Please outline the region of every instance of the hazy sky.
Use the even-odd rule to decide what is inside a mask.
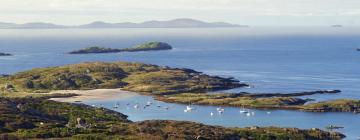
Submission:
[[[360,0],[0,0],[0,21],[21,23],[38,21],[69,25],[86,23],[94,21],[119,22],[127,21],[134,22],[139,22],[147,20],[165,20],[177,18],[192,18],[209,21],[222,21],[240,24],[257,25],[330,25],[334,24],[355,25],[360,25]]]

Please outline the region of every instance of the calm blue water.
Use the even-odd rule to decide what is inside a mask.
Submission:
[[[290,92],[329,89],[339,89],[343,91],[340,95],[322,95],[308,96],[319,101],[340,98],[347,98],[360,99],[360,53],[355,50],[360,44],[360,27],[333,28],[319,27],[288,27],[284,28],[268,27],[253,27],[255,28],[213,29],[100,29],[32,30],[0,30],[0,51],[15,54],[11,57],[0,57],[0,73],[9,74],[37,67],[44,67],[91,61],[134,61],[176,67],[183,67],[195,69],[213,75],[232,76],[240,80],[255,86],[255,88],[230,90],[232,92],[242,91],[261,92]],[[162,119],[190,120],[210,124],[226,126],[239,126],[239,127],[256,125],[263,126],[278,126],[308,128],[315,127],[322,128],[330,124],[345,126],[345,129],[339,130],[347,135],[349,140],[360,137],[360,115],[348,113],[311,113],[292,111],[271,111],[271,115],[265,111],[255,110],[255,116],[247,117],[240,114],[238,108],[226,108],[224,114],[210,117],[210,112],[215,112],[215,107],[199,106],[196,111],[189,113],[184,113],[184,105],[160,103],[168,106],[172,106],[169,110],[159,109],[155,107],[151,110],[135,110],[131,107],[128,109],[120,107],[119,111],[129,115],[131,120]],[[86,55],[68,55],[66,52],[93,45],[97,45],[116,48],[124,48],[149,40],[164,41],[173,45],[176,49],[169,51]],[[136,102],[143,103],[148,97],[139,96],[119,103]],[[111,107],[115,101],[104,103]]]

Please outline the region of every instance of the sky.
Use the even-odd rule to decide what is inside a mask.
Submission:
[[[77,25],[97,21],[102,21],[114,23],[121,22],[141,22],[149,20],[168,20],[178,18],[192,18],[207,21],[219,21],[247,25],[319,25],[332,25],[336,24],[349,25],[360,25],[360,0],[0,0],[0,22],[12,22],[16,23],[35,22],[48,22],[67,25]]]

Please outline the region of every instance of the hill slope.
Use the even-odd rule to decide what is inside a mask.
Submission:
[[[238,81],[231,78],[224,78],[215,76],[211,76],[189,69],[184,69],[164,67],[153,65],[139,63],[117,62],[112,63],[96,62],[87,62],[89,63],[84,63],[61,66],[57,67],[39,68],[14,74],[10,76],[0,78],[0,87],[4,90],[11,92],[22,91],[28,92],[38,90],[54,90],[75,89],[122,88],[130,91],[143,92],[154,94],[168,94],[184,92],[203,92],[224,89],[229,89],[248,85],[242,84]]]

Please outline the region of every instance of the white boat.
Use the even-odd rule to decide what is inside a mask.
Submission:
[[[218,108],[218,113],[220,114],[224,113],[225,109],[224,108],[220,108],[219,110]]]
[[[190,111],[194,110],[194,107],[193,109],[190,105],[185,107],[187,108],[183,111],[186,112],[192,112]]]
[[[149,101],[145,104],[148,106],[149,106],[153,103]]]
[[[210,116],[213,116],[214,115],[212,111],[210,114]]]
[[[239,112],[243,114],[248,113],[248,111],[246,110],[240,110]]]
[[[186,109],[188,110],[192,110],[194,109],[190,106],[187,106]]]
[[[249,111],[247,114],[246,112],[246,116],[251,116],[251,113]]]
[[[137,104],[133,107],[136,109],[140,108],[139,107],[139,105]]]

